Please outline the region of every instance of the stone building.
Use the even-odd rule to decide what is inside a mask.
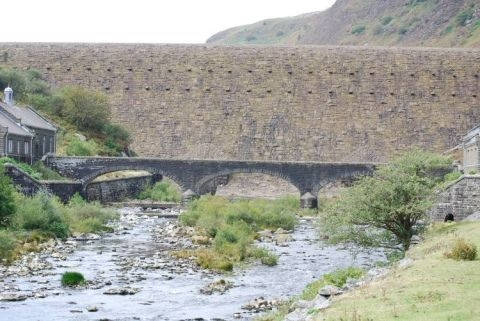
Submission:
[[[480,157],[479,153],[480,141],[480,125],[478,125],[472,129],[462,138],[463,156],[463,171],[466,173],[480,169]]]
[[[15,105],[13,97],[13,90],[8,86],[4,92],[4,101],[0,103],[0,137],[2,141],[0,143],[0,156],[8,156],[24,162],[31,163],[40,160],[46,153],[56,153],[56,134],[57,130],[56,126],[39,114],[32,108],[28,106],[21,106]]]

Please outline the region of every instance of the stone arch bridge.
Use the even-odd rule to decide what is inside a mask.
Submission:
[[[203,195],[209,193],[215,193],[218,178],[237,173],[260,173],[278,177],[294,185],[299,191],[301,196],[311,198],[305,205],[316,206],[316,197],[320,189],[331,181],[350,180],[359,176],[371,174],[378,164],[372,163],[335,163],[301,162],[253,161],[231,160],[187,160],[173,159],[110,157],[61,157],[50,155],[43,159],[45,165],[57,171],[62,175],[80,181],[84,188],[97,177],[107,173],[124,170],[144,170],[160,177],[168,177],[177,183],[185,196]]]

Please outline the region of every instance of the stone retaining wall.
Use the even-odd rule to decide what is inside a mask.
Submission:
[[[448,213],[453,214],[456,221],[459,221],[463,219],[477,211],[480,211],[480,176],[476,175],[464,175],[456,181],[448,186],[445,191],[440,194],[437,202],[431,211],[431,217],[435,220],[443,221]]]
[[[86,189],[86,196],[87,200],[98,200],[104,203],[121,201],[128,198],[133,198],[149,184],[155,183],[155,180],[152,175],[147,175],[143,176],[139,176],[127,178],[122,178],[106,180],[97,182],[95,181],[89,184]]]
[[[127,198],[134,197],[149,184],[158,181],[162,176],[149,175],[126,178],[114,179],[90,183],[87,187],[85,194],[82,182],[78,181],[40,181],[32,177],[14,165],[6,164],[5,169],[6,174],[11,178],[15,186],[17,186],[22,193],[26,195],[31,196],[43,189],[59,197],[63,202],[67,202],[75,193],[79,193],[90,201],[99,201],[103,203],[110,202],[121,201]]]

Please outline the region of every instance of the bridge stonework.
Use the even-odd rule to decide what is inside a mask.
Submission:
[[[317,195],[320,189],[330,182],[340,180],[348,180],[359,176],[371,174],[375,168],[376,164],[358,163],[325,163],[303,162],[277,162],[255,161],[182,160],[170,159],[140,158],[90,157],[64,157],[48,156],[44,158],[45,164],[65,176],[81,181],[84,188],[97,177],[106,173],[124,170],[144,170],[153,174],[165,176],[176,182],[184,192],[200,195],[211,192],[211,184],[219,177],[236,173],[261,173],[281,178],[295,186],[301,195],[311,194]]]
[[[149,157],[195,159],[226,159],[304,161],[382,162],[395,152],[416,145],[435,151],[443,151],[457,144],[461,135],[480,120],[480,51],[472,49],[438,49],[299,46],[295,47],[278,47],[258,46],[238,47],[197,45],[57,44],[16,44],[2,43],[0,47],[0,64],[22,69],[35,68],[54,86],[73,84],[100,90],[108,95],[113,107],[112,120],[125,126],[133,135],[133,147],[139,155]]]

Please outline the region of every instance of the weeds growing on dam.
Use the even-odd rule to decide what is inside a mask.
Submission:
[[[277,200],[250,200],[230,201],[226,198],[215,196],[204,196],[191,203],[187,211],[180,216],[180,220],[184,225],[195,227],[198,234],[211,238],[211,246],[198,249],[182,256],[194,255],[198,264],[204,268],[220,270],[231,270],[234,265],[249,259],[258,259],[264,264],[271,266],[277,264],[277,257],[265,249],[253,246],[253,242],[257,236],[258,231],[266,229],[274,230],[280,228],[287,230],[293,230],[296,223],[295,213],[299,206],[299,200],[294,197],[287,197]]]

